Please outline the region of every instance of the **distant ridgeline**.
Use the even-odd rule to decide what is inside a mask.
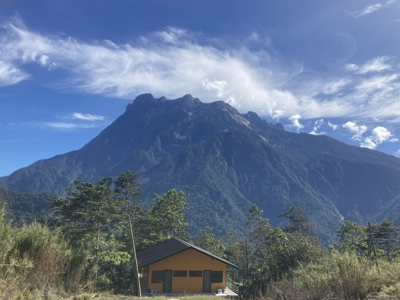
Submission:
[[[34,219],[41,220],[46,220],[48,217],[50,205],[48,198],[52,195],[49,193],[40,193],[38,194],[15,192],[3,189],[0,189],[0,205],[6,201],[6,217],[12,220],[14,225],[20,226],[24,223],[31,223]]]
[[[250,206],[256,203],[273,225],[284,225],[277,215],[293,206],[300,207],[308,212],[316,233],[327,243],[332,242],[344,220],[353,220],[360,224],[380,221],[385,217],[400,225],[400,159],[372,150],[348,145],[326,136],[318,136],[302,133],[285,132],[282,125],[269,123],[253,112],[242,114],[223,101],[204,103],[190,95],[174,100],[168,100],[164,97],[156,99],[149,93],[137,97],[124,113],[81,149],[40,161],[0,179],[0,187],[15,191],[34,193],[47,192],[63,194],[75,179],[94,182],[105,176],[115,176],[128,169],[137,174],[143,193],[143,201],[148,203],[152,200],[154,193],[161,194],[173,188],[184,191],[189,205],[186,215],[191,233],[196,236],[200,229],[210,225],[217,234],[244,231],[243,224]],[[17,207],[26,212],[29,207],[22,203]]]

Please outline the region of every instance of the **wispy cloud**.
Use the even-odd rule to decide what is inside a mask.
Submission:
[[[32,121],[30,122],[9,123],[1,124],[0,122],[0,127],[6,128],[11,129],[9,128],[32,129],[51,129],[63,131],[69,131],[81,129],[88,129],[93,128],[104,127],[108,125],[108,123],[102,122],[70,122],[50,121],[46,122],[38,121]]]
[[[51,72],[55,69],[63,69],[68,76],[61,81],[53,82],[53,87],[106,96],[131,99],[143,92],[150,92],[158,96],[164,95],[169,98],[175,98],[190,93],[207,103],[219,99],[224,100],[244,112],[250,110],[277,120],[299,115],[304,119],[317,119],[347,116],[353,119],[378,117],[400,122],[400,85],[395,57],[380,56],[363,63],[341,65],[329,79],[322,76],[307,77],[302,73],[304,65],[295,61],[288,61],[275,54],[260,50],[254,51],[244,43],[240,46],[231,48],[217,47],[210,41],[202,39],[202,45],[197,42],[196,35],[187,30],[170,27],[163,31],[150,33],[135,41],[125,44],[116,44],[110,40],[85,42],[77,40],[72,37],[45,35],[29,30],[18,17],[3,23],[0,29],[0,46],[1,58],[7,70],[14,70],[14,77],[5,75],[6,80],[0,81],[4,85],[17,83],[30,77],[34,78],[35,74],[27,74],[26,65],[34,63]],[[82,121],[96,121],[97,116],[80,113]],[[247,39],[254,43],[263,38],[257,34]]]
[[[332,82],[330,82],[324,85],[323,89],[323,93],[326,94],[334,94],[338,92],[351,82],[351,80],[347,79],[340,79],[340,80]]]
[[[334,124],[329,121],[327,122],[329,123],[327,123],[330,128],[331,126],[332,130],[334,130],[334,131],[338,129],[339,125]]]
[[[325,132],[318,132],[319,128],[325,123],[324,120],[325,119],[319,119],[321,120],[317,120],[314,122],[314,126],[311,132],[310,133],[310,134],[315,135],[324,135],[327,133]]]
[[[22,81],[28,78],[29,76],[22,71],[11,64],[0,60],[0,86],[3,86],[12,85]]]
[[[386,70],[391,69],[391,65],[387,63],[391,58],[392,57],[384,56],[380,56],[368,61],[364,64],[360,66],[359,66],[355,64],[347,64],[346,67],[347,70],[354,71],[358,74],[364,74],[372,72],[380,72]]]
[[[98,115],[87,114],[76,112],[71,115],[72,116],[67,116],[67,118],[80,120],[91,121],[102,121],[106,118],[104,116]]]
[[[355,13],[354,16],[356,17],[360,17],[365,15],[370,14],[381,9],[382,8],[382,4],[380,3],[376,3],[378,4],[374,4],[366,6],[363,10],[360,11]]]
[[[37,123],[33,125],[42,128],[50,128],[60,130],[67,130],[78,129],[91,128],[95,128],[100,126],[100,124],[90,123],[91,124],[83,123],[61,122],[45,122],[41,123]]]
[[[357,125],[355,122],[349,121],[344,124],[341,126],[351,132],[354,135],[350,138],[353,140],[361,140],[362,136],[367,130],[367,126],[365,125]]]
[[[385,7],[389,7],[393,4],[397,2],[397,0],[388,0],[384,3],[377,3],[368,5],[363,9],[352,14],[354,17],[358,18],[375,12]]]

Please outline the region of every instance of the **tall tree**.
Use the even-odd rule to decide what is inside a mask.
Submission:
[[[336,244],[331,247],[338,250],[342,252],[351,251],[356,251],[360,255],[367,256],[371,254],[370,239],[365,226],[359,226],[356,222],[350,221],[345,221],[339,230],[337,230],[337,236],[339,239],[339,244]]]
[[[293,206],[291,206],[289,210],[285,212],[281,213],[280,213],[278,217],[284,217],[289,223],[289,225],[284,228],[284,231],[288,233],[292,233],[297,232],[303,235],[306,235],[310,233],[312,229],[312,225],[307,217],[307,213],[301,208]]]
[[[188,228],[188,224],[184,216],[184,211],[188,209],[188,205],[183,191],[177,191],[172,189],[162,195],[155,194],[154,199],[154,203],[150,209],[149,216],[151,224],[151,231],[150,238],[154,244],[155,243],[172,237],[176,237],[185,240],[189,240],[190,238],[187,228]]]
[[[224,249],[225,251],[223,240],[219,238],[216,238],[213,232],[211,227],[207,226],[206,228],[200,231],[202,233],[198,236],[197,236],[194,242],[195,245],[201,248],[218,256],[222,257],[224,254]]]
[[[117,198],[123,200],[123,209],[125,216],[126,220],[128,224],[132,246],[132,252],[134,257],[136,273],[137,277],[137,282],[138,296],[141,297],[141,292],[139,272],[137,260],[136,251],[135,241],[133,229],[133,219],[137,216],[139,211],[141,211],[141,207],[138,203],[138,199],[142,194],[139,188],[140,184],[136,183],[137,175],[132,173],[128,170],[123,173],[119,174],[118,178],[114,182],[114,191]],[[130,200],[134,199],[134,201]]]
[[[395,247],[395,244],[398,243],[399,235],[400,228],[393,226],[393,222],[389,221],[385,218],[382,222],[372,225],[373,234],[375,239],[376,239],[377,247],[384,249],[388,262],[390,259],[391,253]]]
[[[131,256],[124,251],[120,251],[123,245],[120,244],[112,233],[113,228],[121,222],[120,208],[123,203],[121,199],[114,197],[114,193],[111,187],[113,182],[111,178],[104,178],[97,183],[91,183],[74,180],[75,188],[67,188],[67,195],[64,197],[55,197],[50,199],[52,209],[55,213],[63,232],[69,239],[75,248],[79,248],[88,252],[89,262],[89,267],[88,274],[94,273],[94,279],[95,288],[97,288],[99,283],[99,268],[105,267],[110,264],[114,265],[118,265],[129,260]],[[109,279],[102,277],[102,282],[107,283]]]

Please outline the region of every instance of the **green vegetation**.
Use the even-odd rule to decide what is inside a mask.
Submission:
[[[13,225],[20,226],[25,222],[30,223],[35,220],[46,219],[49,217],[49,212],[50,204],[48,200],[53,195],[49,193],[44,193],[36,194],[16,192],[3,189],[0,188],[0,204],[5,203],[7,204],[6,215],[7,219],[12,220]]]
[[[134,258],[135,249],[142,249],[174,236],[190,240],[187,220],[183,217],[188,205],[184,193],[173,189],[162,195],[155,194],[153,204],[146,206],[139,201],[141,194],[136,175],[126,171],[114,179],[105,177],[96,183],[83,182],[76,179],[74,188],[68,188],[65,196],[50,198],[52,219],[46,223],[33,221],[30,225],[14,226],[6,216],[4,203],[0,210],[0,299],[91,299],[94,295],[100,299],[137,299],[137,271]],[[228,270],[229,283],[238,286],[241,299],[310,300],[337,298],[342,299],[363,299],[373,293],[400,298],[400,229],[387,220],[367,226],[362,226],[347,220],[337,232],[338,243],[329,246],[329,251],[322,247],[305,211],[297,207],[292,207],[278,215],[287,226],[281,228],[272,226],[259,206],[253,205],[249,210],[244,224],[247,234],[243,235],[227,234],[217,237],[211,227],[206,227],[194,238],[193,243],[239,266],[239,271]],[[208,296],[197,296],[189,299],[197,300],[208,299]],[[190,297],[177,297],[182,300]]]
[[[5,217],[5,203],[0,209],[0,299],[54,299],[83,291],[92,292],[110,291],[128,295],[137,293],[136,271],[134,257],[134,241],[139,250],[174,236],[189,238],[187,231],[187,223],[183,217],[183,212],[187,206],[183,192],[172,189],[162,196],[155,194],[154,204],[144,208],[138,199],[141,193],[138,185],[135,181],[136,175],[127,171],[114,180],[110,178],[104,178],[97,183],[92,183],[75,180],[75,188],[67,188],[67,194],[61,197],[57,196],[50,199],[51,205],[52,219],[47,222],[36,222],[20,227],[12,226],[10,220]]]

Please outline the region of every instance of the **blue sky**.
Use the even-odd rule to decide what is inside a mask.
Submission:
[[[80,148],[125,111],[125,106],[141,93],[149,92],[156,96],[164,95],[172,99],[189,93],[207,103],[222,99],[237,108],[241,112],[254,111],[269,121],[282,123],[288,131],[328,135],[352,145],[374,149],[393,155],[400,155],[400,54],[400,0],[372,1],[301,1],[295,0],[264,1],[209,0],[195,1],[179,0],[161,1],[149,0],[143,1],[125,0],[115,1],[35,0],[1,0],[0,5],[0,177],[39,160]]]

